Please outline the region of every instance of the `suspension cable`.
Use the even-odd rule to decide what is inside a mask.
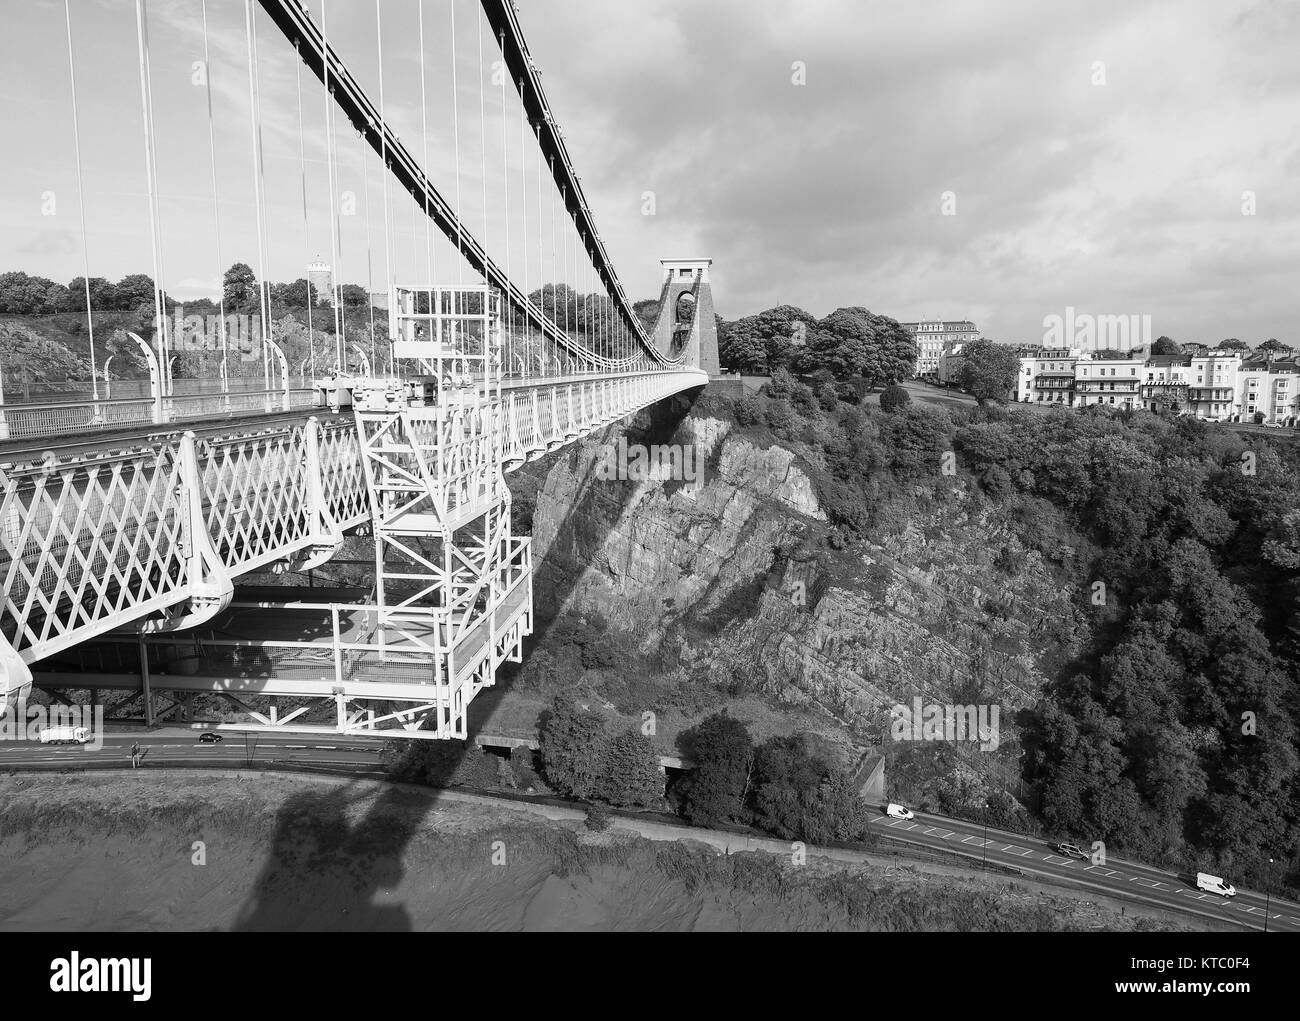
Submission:
[[[379,0],[376,0],[377,57],[379,82],[381,149],[383,196],[386,277],[391,291],[395,278],[393,264],[393,247],[391,237],[389,207],[389,162],[387,156],[387,126],[384,95],[384,71],[382,41],[382,21]],[[368,282],[367,303],[370,313],[372,365],[376,360],[373,296],[372,292],[373,280]],[[389,349],[390,370],[392,370],[392,347],[390,342]],[[367,231],[369,235],[369,217],[367,213]],[[369,245],[368,241],[368,265],[370,261]],[[363,162],[366,157],[363,150]]]
[[[219,199],[214,130],[211,82],[212,71],[210,63],[206,0],[202,0],[202,18],[204,42],[204,61],[211,175],[213,191],[215,244],[218,278],[219,333],[221,352],[222,392],[227,395],[229,388],[228,344],[224,297],[224,272],[222,268]]]
[[[265,390],[271,390],[270,367],[270,351],[267,342],[270,338],[269,317],[267,305],[268,285],[266,278],[266,255],[263,188],[264,184],[260,114],[260,99],[257,51],[252,0],[245,0],[246,25],[250,96],[250,118],[253,146],[253,175],[258,247],[258,289]]]
[[[69,0],[64,1],[67,32],[76,168],[83,250],[83,278],[85,293],[91,365],[92,399],[98,401],[97,369],[91,301],[88,256],[88,245],[85,212],[85,203],[79,135],[76,82]]]
[[[562,274],[566,291],[564,297],[564,331],[567,343],[569,335],[568,331],[569,323],[568,311],[569,307],[568,260],[568,242],[567,234],[562,239],[562,259],[563,263]],[[567,212],[567,192],[563,186],[560,193]]]
[[[536,211],[538,221],[537,228],[537,237],[539,261],[538,270],[539,292],[539,311],[545,317],[544,290],[545,284],[544,271],[542,216],[541,166],[542,158],[540,146],[540,129],[537,137],[538,147],[536,154],[536,194],[537,198]],[[539,350],[543,356],[542,370],[544,376],[547,370],[547,346],[545,336],[539,329]]]
[[[421,117],[424,172],[429,173],[426,89],[425,76],[425,53],[423,7],[424,0],[418,0],[419,12],[420,77],[421,99]],[[431,220],[429,214],[429,187],[424,188],[423,202],[425,217],[427,284],[432,286],[434,279],[433,248],[431,238]],[[433,293],[429,291],[430,313],[435,311],[432,307]]]
[[[505,242],[504,260],[506,267],[506,272],[510,274],[512,251],[510,235],[509,178],[508,161],[508,117],[506,95],[506,82],[504,72],[501,76],[501,104],[503,173],[502,177],[503,183],[504,232]],[[509,302],[510,323],[507,335],[507,353],[511,370],[513,373],[513,353],[516,313],[514,302]],[[504,57],[504,33],[500,37],[501,52]]]
[[[460,150],[459,139],[459,108],[456,33],[456,0],[450,0],[450,31],[453,111],[453,140],[455,172],[457,249],[460,256],[457,265],[457,283],[462,286],[464,267],[463,223],[462,219]],[[457,301],[461,297],[458,292]]]
[[[310,231],[308,213],[307,190],[305,167],[305,152],[301,79],[301,61],[299,40],[295,40],[295,50],[299,57],[296,68],[297,110],[298,119],[300,172],[304,229],[304,265],[310,267]],[[312,310],[314,302],[310,277],[310,270],[308,270],[306,291],[307,319],[309,339],[309,358],[313,379],[315,376],[314,349],[314,336]]]
[[[548,212],[552,230],[551,231],[552,239],[550,272],[552,292],[551,318],[553,322],[559,319],[556,306],[558,294],[555,270],[556,240],[555,191],[549,190],[550,200]],[[557,372],[560,371],[559,361],[562,360],[564,350],[562,346],[557,353]],[[550,162],[553,176],[554,161],[552,156]]]
[[[335,345],[335,371],[340,375],[344,374],[345,366],[343,350],[340,290],[338,282],[340,270],[339,209],[336,189],[337,185],[333,101],[334,93],[329,81],[329,61],[322,56],[324,71],[327,162],[331,237],[331,267],[330,274],[331,304],[333,308]],[[326,27],[326,12],[327,0],[321,0],[321,19],[322,55],[328,48],[328,37]]]
[[[523,205],[522,225],[523,233],[523,271],[525,299],[530,307],[533,303],[529,282],[529,256],[526,166],[526,127],[527,113],[524,105],[521,101],[520,110],[521,193]],[[530,352],[530,320],[526,316],[524,326],[524,338],[525,350]],[[539,358],[539,372],[541,367]],[[522,83],[520,89],[522,95]]]
[[[156,201],[156,166],[154,161],[153,128],[151,109],[151,88],[146,16],[143,0],[136,0],[137,37],[140,72],[146,167],[151,235],[151,248],[154,276],[155,329],[160,359],[160,380],[165,396],[169,391],[168,386],[164,307],[162,301],[160,270],[161,259],[158,218],[159,212]]]
[[[487,188],[487,135],[485,109],[485,94],[486,88],[483,77],[482,14],[476,11],[477,47],[479,91],[480,130],[481,142],[481,180],[483,213],[484,217],[483,248],[485,252],[489,251],[489,228]]]
[[[364,207],[366,226],[367,278],[367,303],[369,311],[369,319],[371,342],[371,350],[372,364],[375,356],[375,320],[373,303],[370,299],[373,289],[373,276],[369,190],[368,173],[368,155],[364,143],[361,154],[363,171]],[[358,137],[363,135],[362,131],[358,130]]]

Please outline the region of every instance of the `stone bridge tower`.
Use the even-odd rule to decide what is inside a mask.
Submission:
[[[657,318],[654,329],[654,341],[662,353],[673,355],[685,352],[687,363],[705,370],[711,378],[720,375],[718,342],[709,275],[710,259],[661,259],[664,274]]]

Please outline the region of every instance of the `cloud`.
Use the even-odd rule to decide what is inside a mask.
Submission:
[[[1098,312],[1151,312],[1176,340],[1284,335],[1291,320],[1300,231],[1298,6],[1259,0],[1091,0],[1086,4],[1044,4],[1037,0],[892,4],[877,0],[684,0],[611,4],[604,0],[540,0],[520,6],[520,19],[606,245],[632,297],[658,294],[660,256],[712,256],[715,301],[732,318],[786,301],[819,313],[858,304],[897,317],[970,318],[1005,340],[1039,337],[1042,316],[1070,305]],[[502,125],[499,90],[479,95],[497,51],[488,34],[480,69],[473,0],[455,0],[456,37],[450,36],[449,3],[383,3],[385,112],[447,198],[515,276],[550,273],[551,221],[537,215],[535,168],[519,169],[520,118],[511,93]],[[258,266],[244,5],[207,4],[219,201],[212,195],[206,90],[191,85],[192,64],[204,55],[198,0],[157,0],[149,5],[165,270],[173,291],[215,287],[214,271],[237,260]],[[355,192],[360,213],[339,218],[338,255],[333,254],[323,91],[257,6],[268,277],[291,281],[318,252],[351,281],[392,275],[401,280],[445,275],[458,261],[442,241],[428,254],[420,211],[394,193],[386,224],[378,158],[363,149],[344,117],[336,123],[337,192]],[[92,276],[151,271],[138,98],[133,12],[108,3],[74,8]],[[66,67],[31,40],[61,40],[62,7],[33,7],[32,27],[0,36],[0,81],[13,136],[33,140],[6,169],[10,186],[0,201],[0,263],[65,280],[81,272],[79,234],[60,241],[23,196],[74,189]],[[329,37],[376,104],[380,76],[373,5],[328,0]],[[419,10],[424,10],[429,132],[423,133],[417,43]],[[304,225],[297,91],[301,81],[307,221]],[[642,192],[655,192],[655,216],[642,215]],[[1242,216],[1244,192],[1255,193],[1257,214]],[[957,215],[944,216],[941,199],[954,194]],[[806,85],[791,81],[794,61],[806,69]]]
[[[70,230],[46,229],[32,236],[30,240],[16,249],[18,253],[38,255],[70,255],[81,252],[79,236]]]

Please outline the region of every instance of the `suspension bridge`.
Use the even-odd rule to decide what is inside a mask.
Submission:
[[[701,388],[718,369],[707,259],[662,260],[662,289],[649,325],[635,312],[611,263],[510,0],[481,0],[466,28],[466,3],[375,4],[377,82],[368,83],[329,33],[333,4],[311,9],[301,0],[244,0],[243,68],[210,60],[210,41],[230,55],[230,25],[218,40],[206,1],[191,4],[199,24],[210,161],[173,184],[191,193],[209,179],[216,266],[233,217],[220,192],[214,109],[238,87],[247,89],[251,199],[237,213],[255,221],[257,378],[240,377],[222,290],[206,380],[174,377],[188,337],[165,286],[167,183],[159,173],[154,103],[160,83],[145,0],[121,8],[135,22],[139,115],[120,115],[141,138],[154,288],[152,331],[129,332],[142,378],[113,382],[99,368],[88,254],[84,282],[92,379],[83,391],[0,406],[0,577],[0,698],[17,705],[35,684],[61,698],[73,691],[139,691],[148,723],[188,711],[196,694],[218,695],[260,728],[438,738],[465,737],[467,707],[506,661],[518,661],[534,620],[530,539],[514,534],[505,473],[673,395]],[[328,299],[316,305],[309,287],[307,341],[290,355],[276,334],[267,269],[274,250],[261,78],[291,66],[296,95],[304,264],[316,205],[329,230],[331,261]],[[374,543],[373,577],[361,589],[240,584],[242,576],[319,569],[358,533]],[[419,91],[403,97],[404,132],[387,113],[395,95],[382,47],[395,10],[406,19],[400,38],[418,41]],[[344,230],[347,173],[362,167],[368,209],[373,162],[383,199],[383,227],[361,245]],[[83,251],[88,250],[73,8],[64,10]],[[449,64],[454,128],[431,139],[427,121],[427,69]],[[341,270],[345,256],[366,268],[369,326],[349,339]],[[325,182],[326,202],[309,201],[307,134],[321,155],[309,165]],[[439,56],[426,48],[426,13],[451,21],[435,34],[451,43]],[[303,84],[320,117],[308,132]],[[412,257],[403,267],[396,242],[410,233]],[[434,178],[450,156],[453,186]],[[374,289],[374,262],[381,245],[384,268]]]

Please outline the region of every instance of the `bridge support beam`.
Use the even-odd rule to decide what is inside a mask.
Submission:
[[[321,426],[318,418],[314,416],[307,420],[304,431],[304,454],[302,463],[305,474],[305,509],[310,521],[309,547],[290,563],[291,569],[298,572],[310,571],[323,565],[337,553],[343,542],[344,536],[332,514],[326,498],[321,453]]]
[[[287,359],[281,347],[268,336],[262,340],[276,357],[279,368],[281,381],[281,410],[288,413],[291,409],[290,379]],[[268,403],[267,408],[268,413],[272,410],[269,404],[271,394],[267,393],[267,399]]]
[[[139,627],[142,633],[177,630],[196,626],[205,622],[224,610],[233,596],[233,578],[211,543],[207,528],[195,435],[187,431],[181,438],[178,446],[180,482],[174,493],[181,506],[182,532],[182,549],[185,565],[187,598],[165,610],[162,620],[147,620]]]
[[[26,701],[30,693],[33,678],[29,667],[4,636],[0,634],[0,716],[16,707],[21,703]]]
[[[164,399],[162,372],[157,354],[151,346],[138,335],[132,332],[128,332],[128,336],[137,343],[146,362],[149,373],[151,398],[152,400],[151,415],[153,423],[161,424],[167,421]]]

